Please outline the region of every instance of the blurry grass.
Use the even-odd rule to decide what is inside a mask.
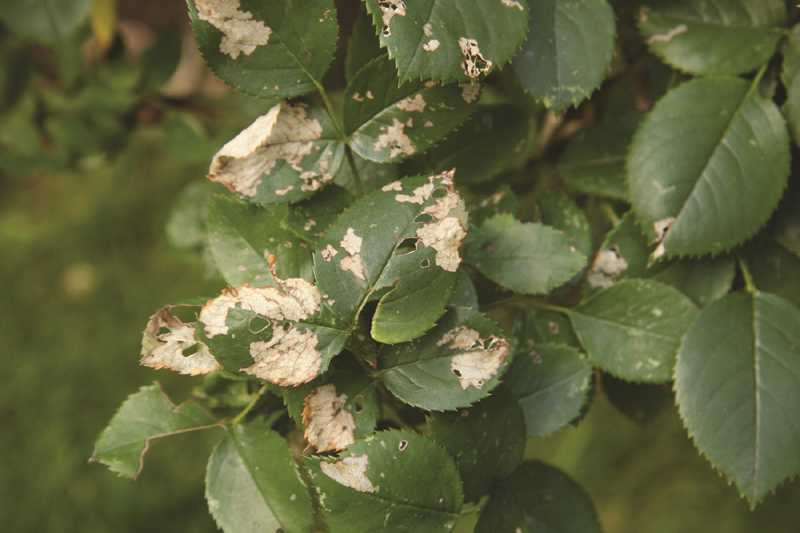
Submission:
[[[0,301],[0,337],[6,377],[0,390],[0,458],[0,529],[14,533],[35,532],[215,531],[204,504],[202,482],[206,455],[212,436],[192,435],[154,445],[141,478],[136,483],[116,477],[101,466],[87,464],[95,438],[124,397],[154,379],[162,380],[175,398],[186,393],[191,381],[140,368],[137,363],[141,330],[148,315],[161,305],[187,296],[211,293],[199,262],[170,250],[165,241],[163,227],[176,193],[187,180],[202,178],[206,153],[191,162],[176,163],[164,149],[162,134],[151,130],[136,135],[131,149],[109,168],[34,178],[5,185],[0,213],[0,276],[4,294]]]

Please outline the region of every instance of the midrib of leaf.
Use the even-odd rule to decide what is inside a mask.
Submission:
[[[282,518],[278,516],[263,492],[261,487],[252,472],[257,469],[249,462],[242,450],[243,450],[238,440],[233,432],[230,432],[229,437],[233,442],[237,453],[251,478],[254,485],[255,485],[262,500],[278,523],[285,528],[287,526],[283,522]]]
[[[405,77],[405,76],[409,71],[421,48],[424,33],[422,31],[418,31],[417,36],[418,34],[417,42],[414,53],[406,64],[405,68],[401,77]],[[425,20],[426,23],[430,23],[432,15],[434,8],[437,3],[437,0],[433,0],[430,4],[429,12]],[[420,30],[424,27],[424,23],[420,28]]]
[[[143,456],[148,450],[150,441],[177,435],[198,431],[200,431],[223,426],[218,422],[215,423],[176,430],[168,431],[139,439],[133,439],[111,447],[99,450],[94,454],[93,459],[99,454],[106,453],[120,449],[140,442],[144,442],[145,446],[142,452]]]
[[[753,385],[754,405],[753,412],[755,428],[754,445],[753,478],[751,492],[751,501],[755,501],[757,497],[758,489],[759,466],[760,460],[760,429],[761,423],[760,419],[761,385],[759,366],[759,346],[758,307],[756,297],[758,293],[751,294],[752,316],[753,352],[753,363],[754,367],[753,378]]]
[[[645,329],[640,326],[627,324],[623,322],[595,316],[582,313],[576,310],[570,310],[570,314],[579,315],[588,319],[612,325],[616,325],[623,329],[640,331],[650,336],[658,338],[663,340],[674,341],[675,338],[666,336],[660,333]]]
[[[534,398],[543,394],[549,391],[554,388],[562,385],[570,381],[585,370],[580,370],[575,372],[574,372],[563,378],[529,394],[524,394],[519,397],[521,399],[525,399]]]
[[[756,21],[751,18],[752,24],[748,25],[742,24],[729,24],[724,21],[718,21],[692,18],[691,16],[684,15],[662,14],[661,17],[679,23],[685,23],[714,29],[716,30],[723,29],[751,31],[758,30],[774,30],[778,29],[767,25],[759,25]]]
[[[459,513],[454,513],[442,510],[415,503],[405,502],[384,497],[376,493],[355,491],[369,499],[376,500],[383,503],[387,503],[395,507],[403,507],[416,510],[420,510],[445,515],[449,517],[458,517]]]

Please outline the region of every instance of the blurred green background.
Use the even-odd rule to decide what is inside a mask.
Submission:
[[[0,299],[0,335],[7,379],[0,391],[0,530],[11,532],[203,532],[216,530],[206,511],[202,483],[205,461],[215,435],[191,434],[155,445],[140,480],[130,483],[87,461],[95,438],[121,401],[143,384],[159,379],[175,399],[187,395],[194,380],[146,370],[137,365],[141,329],[150,313],[163,304],[216,291],[219,287],[190,238],[182,241],[182,251],[169,244],[165,227],[184,187],[201,182],[210,157],[222,143],[270,105],[233,96],[208,74],[186,36],[182,0],[159,1],[67,0],[56,2],[5,2],[0,15],[0,267],[4,295]],[[590,412],[580,425],[546,440],[529,442],[528,453],[564,468],[586,486],[596,503],[607,533],[800,532],[800,483],[788,484],[753,514],[694,449],[681,426],[667,390],[628,391],[621,385],[614,389],[617,408],[600,389]]]

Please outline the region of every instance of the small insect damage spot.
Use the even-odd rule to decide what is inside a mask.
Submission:
[[[326,247],[321,250],[320,255],[324,261],[328,262],[332,261],[334,257],[339,253],[332,245],[328,244]]]
[[[383,192],[402,191],[403,189],[401,181],[397,180],[396,180],[382,187],[381,189]]]
[[[395,200],[400,203],[411,203],[421,205],[425,203],[430,198],[433,193],[435,186],[433,182],[429,181],[430,182],[414,189],[411,195],[403,194],[395,195]]]
[[[383,25],[382,30],[382,35],[385,37],[391,37],[391,29],[390,24],[394,16],[406,16],[406,2],[403,0],[378,0],[378,5],[382,13],[382,21]]]
[[[374,493],[376,490],[369,479],[366,475],[369,463],[368,455],[362,455],[346,457],[340,461],[332,463],[326,462],[320,463],[320,467],[323,473],[335,481],[344,486],[351,488],[360,492]]]
[[[432,184],[437,188],[444,187],[444,195],[438,198],[434,204],[424,209],[422,214],[430,216],[432,220],[426,223],[417,229],[416,235],[425,246],[432,247],[436,252],[435,263],[445,271],[456,272],[461,262],[460,248],[467,234],[467,213],[463,200],[456,190],[453,184],[454,169],[430,178]]]
[[[348,255],[344,257],[340,260],[340,266],[341,270],[352,273],[357,278],[361,280],[366,280],[366,274],[361,252],[361,248],[363,243],[363,239],[355,233],[354,228],[348,228],[340,244]]]
[[[185,323],[172,314],[172,306],[166,306],[151,316],[145,328],[143,334],[140,364],[155,369],[168,369],[186,375],[203,375],[218,370],[220,366],[205,344],[197,340],[194,327],[190,324]]]
[[[396,105],[400,110],[408,112],[423,112],[425,109],[427,104],[422,94],[415,94],[417,95],[407,97],[399,101]]]
[[[444,335],[437,344],[461,353],[453,357],[451,361],[451,370],[458,379],[462,389],[472,387],[480,389],[484,386],[486,382],[493,378],[507,358],[509,353],[509,344],[507,340],[493,335],[483,339],[479,332],[466,326],[459,326]]]
[[[374,144],[374,149],[378,151],[389,150],[389,157],[393,159],[401,155],[409,156],[416,153],[416,148],[411,140],[405,132],[405,129],[408,124],[402,122],[394,117],[392,124],[381,127],[381,132],[378,136]]]
[[[407,450],[409,444],[407,440],[400,440],[399,444],[398,445],[398,450],[401,452],[403,452]]]
[[[273,30],[262,22],[254,19],[253,14],[240,10],[240,0],[195,0],[198,18],[212,25],[223,34],[220,43],[220,52],[235,60],[242,54],[250,56],[257,47],[267,45]]]
[[[616,280],[620,276],[628,269],[629,265],[616,246],[613,246],[607,249],[600,250],[597,254],[587,277],[587,280],[591,288],[607,288],[613,285]]]
[[[424,51],[431,53],[431,52],[435,52],[439,48],[441,44],[439,40],[435,39],[430,39],[430,40],[423,44],[422,47]]]
[[[676,219],[673,217],[668,217],[655,222],[653,226],[656,236],[653,244],[658,245],[651,255],[649,260],[654,261],[664,256],[666,252],[664,243],[670,230]]]
[[[493,65],[492,61],[484,57],[481,52],[478,41],[474,39],[463,37],[459,39],[459,46],[464,59],[461,65],[464,72],[471,79],[475,79],[490,72]]]
[[[519,10],[520,11],[524,11],[524,8],[522,4],[517,0],[501,0],[501,3],[505,6],[509,8],[514,8]]]
[[[466,103],[470,104],[475,102],[479,99],[481,91],[480,83],[472,79],[470,82],[460,84],[462,92],[462,98]]]
[[[313,331],[300,328],[296,323],[309,317],[319,311],[322,300],[322,296],[318,288],[305,280],[297,278],[281,280],[276,277],[276,287],[254,288],[246,285],[236,289],[227,289],[218,297],[208,302],[201,310],[199,319],[204,325],[205,334],[210,338],[228,333],[227,317],[230,310],[237,308],[248,310],[264,318],[272,327],[272,335],[269,340],[250,343],[249,352],[254,361],[253,365],[240,370],[264,380],[283,386],[296,386],[312,380],[319,374],[322,362],[321,355],[317,348],[318,338]]]
[[[305,158],[320,148],[314,144],[321,138],[323,130],[319,121],[308,116],[307,109],[303,104],[293,105],[284,102],[275,106],[224,146],[213,158],[208,176],[211,181],[219,182],[232,191],[247,197],[255,197],[264,177],[272,173],[280,162],[286,162],[298,175],[298,187],[305,192],[315,191],[333,179],[332,164],[333,155],[329,150],[309,164],[305,162]],[[286,195],[294,185],[273,192],[277,195]]]
[[[648,44],[661,43],[668,43],[672,41],[675,37],[685,34],[689,31],[688,27],[684,24],[681,24],[662,34],[655,34],[651,36],[647,39]]]
[[[352,414],[345,409],[347,398],[345,394],[337,395],[336,387],[332,384],[326,384],[316,389],[305,398],[302,418],[305,429],[304,435],[307,442],[319,452],[334,451],[340,451],[344,449],[355,441],[354,435],[356,424]]]

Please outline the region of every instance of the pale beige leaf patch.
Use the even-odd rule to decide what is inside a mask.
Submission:
[[[262,22],[254,19],[251,13],[241,10],[240,0],[194,0],[199,19],[207,22],[223,33],[219,51],[235,60],[240,54],[249,55],[253,53],[257,47],[267,45],[273,30]]]
[[[347,255],[340,260],[340,266],[341,270],[352,273],[357,278],[361,280],[366,280],[366,272],[361,254],[361,250],[363,239],[355,233],[354,228],[348,228],[340,244]]]
[[[621,276],[628,268],[628,263],[616,247],[611,247],[613,248],[600,250],[597,254],[587,277],[587,281],[592,288],[607,288],[614,284],[615,280]]]
[[[368,455],[363,455],[347,457],[335,463],[321,462],[320,467],[323,473],[340,484],[361,492],[375,493],[376,489],[366,475],[368,467],[369,461]]]
[[[423,244],[436,250],[435,263],[444,270],[452,272],[457,271],[462,259],[460,255],[460,248],[467,235],[467,229],[468,218],[465,204],[453,184],[454,171],[452,170],[430,178],[435,187],[444,187],[445,194],[437,199],[435,203],[423,210],[423,215],[428,215],[433,219],[417,229],[417,236]]]
[[[203,375],[218,370],[220,366],[205,344],[197,340],[194,327],[190,324],[186,324],[172,314],[170,305],[163,308],[151,316],[143,333],[140,364],[155,369],[169,369],[185,375]],[[185,355],[189,351],[194,352]]]
[[[344,449],[355,441],[354,433],[356,426],[353,415],[345,409],[347,398],[345,394],[337,395],[336,387],[332,384],[326,384],[316,389],[305,398],[302,417],[305,428],[304,436],[308,443],[319,452],[332,451],[340,451]]]
[[[471,387],[481,389],[487,381],[495,376],[509,355],[509,344],[507,340],[501,337],[493,336],[482,338],[479,332],[466,326],[459,326],[444,335],[437,344],[459,352],[451,361],[451,371],[459,380],[462,390]]]

